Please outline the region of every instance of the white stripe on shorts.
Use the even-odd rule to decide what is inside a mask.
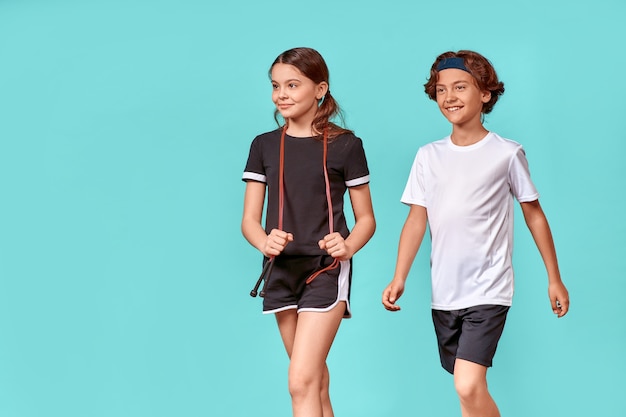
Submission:
[[[350,260],[347,261],[340,261],[340,270],[338,278],[338,292],[336,301],[328,307],[324,308],[304,308],[298,309],[298,313],[303,312],[324,312],[332,310],[339,302],[344,301],[346,302],[346,313],[344,318],[351,318],[351,312],[348,298],[350,287],[349,272],[350,274]]]

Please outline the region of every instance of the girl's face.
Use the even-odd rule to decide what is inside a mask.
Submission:
[[[483,103],[487,103],[492,95],[489,91],[480,91],[475,80],[472,75],[465,71],[453,68],[443,70],[439,72],[436,87],[436,97],[440,110],[450,123],[457,126],[467,126],[468,124],[479,123],[483,107]]]
[[[318,102],[326,93],[328,89],[328,85],[325,81],[318,84],[314,82],[301,73],[294,65],[278,63],[271,68],[272,100],[275,104],[277,109],[285,120],[301,124],[306,123],[312,123],[318,108]]]

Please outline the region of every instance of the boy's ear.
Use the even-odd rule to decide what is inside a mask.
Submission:
[[[317,85],[317,92],[316,96],[317,100],[321,100],[326,94],[328,91],[328,83],[327,83],[323,81]]]
[[[487,90],[486,90],[482,92],[482,94],[481,98],[483,103],[488,103],[491,98],[491,92]]]

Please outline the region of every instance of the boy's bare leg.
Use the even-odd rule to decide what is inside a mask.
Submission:
[[[456,358],[454,372],[454,382],[457,393],[460,400],[462,415],[464,417],[500,417],[499,411],[488,390],[486,377],[487,367],[468,361]]]

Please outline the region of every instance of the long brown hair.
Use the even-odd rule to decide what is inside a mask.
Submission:
[[[487,114],[491,112],[499,97],[505,91],[503,82],[499,81],[495,69],[488,59],[476,52],[468,50],[461,50],[457,52],[448,51],[442,54],[437,57],[431,68],[429,81],[424,85],[426,94],[433,100],[436,101],[436,84],[438,80],[438,66],[441,61],[445,59],[455,57],[462,58],[465,66],[476,81],[479,89],[482,91],[490,91],[491,97],[487,103],[483,103],[482,113]]]
[[[317,84],[324,82],[328,83],[329,88],[327,92],[320,102],[312,124],[313,130],[321,135],[327,127],[328,131],[328,138],[334,138],[344,133],[351,133],[352,131],[339,126],[330,120],[338,116],[343,125],[343,115],[338,104],[330,92],[329,71],[324,59],[319,52],[311,48],[301,47],[297,47],[286,51],[280,54],[273,62],[269,70],[270,79],[272,68],[278,63],[291,65],[295,67],[305,76]],[[274,117],[278,125],[280,126],[278,109],[274,111]]]

